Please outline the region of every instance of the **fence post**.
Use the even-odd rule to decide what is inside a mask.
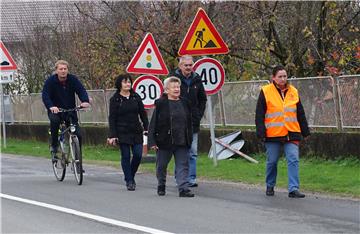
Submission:
[[[337,127],[340,131],[343,131],[343,127],[342,125],[343,121],[342,110],[340,87],[339,77],[335,77],[336,82],[335,83],[335,90],[334,88],[335,96],[334,94],[335,102],[335,109],[336,113]]]
[[[218,94],[220,106],[220,117],[222,125],[222,126],[226,126],[226,118],[224,104],[223,100],[223,96],[222,89],[221,89]]]
[[[106,89],[104,89],[103,92],[103,96],[106,110],[107,116],[108,118],[109,114],[109,107],[106,96],[107,94]],[[107,119],[104,121],[107,122]]]
[[[34,121],[32,107],[31,109],[32,101],[32,95],[31,92],[28,96],[28,100],[29,104],[28,104],[30,116],[30,122],[33,123]]]

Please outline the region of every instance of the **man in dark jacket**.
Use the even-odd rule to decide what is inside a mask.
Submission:
[[[160,99],[155,100],[155,109],[152,115],[149,130],[148,146],[154,150],[156,150],[156,174],[158,181],[158,188],[157,192],[159,196],[164,196],[165,192],[167,168],[168,164],[174,154],[175,160],[176,181],[177,183],[180,197],[195,197],[188,187],[188,180],[187,182],[189,163],[189,157],[188,155],[192,140],[192,125],[189,102],[186,99],[180,98],[180,87],[181,83],[179,79],[175,77],[170,77],[164,80],[165,93]]]
[[[267,158],[266,167],[266,196],[274,196],[274,187],[276,183],[277,169],[277,165],[280,154],[281,147],[283,146],[288,166],[288,196],[292,198],[302,198],[306,196],[299,192],[299,144],[301,139],[310,135],[305,113],[297,89],[293,86],[287,83],[287,72],[283,66],[277,66],[273,69],[272,78],[272,83],[262,87],[258,100],[256,110],[256,119],[255,117],[257,136],[265,142]]]
[[[201,79],[199,75],[193,71],[193,64],[194,64],[192,56],[186,55],[179,58],[179,68],[174,72],[174,76],[180,78],[181,82],[181,97],[189,100],[191,104],[191,108],[193,133],[193,139],[190,150],[189,155],[190,158],[189,163],[189,174],[188,181],[190,187],[197,187],[196,178],[196,164],[198,148],[198,133],[200,129],[200,122],[204,114],[207,98],[203,84]]]
[[[50,76],[45,82],[42,92],[42,99],[44,104],[48,111],[48,116],[50,121],[51,137],[51,152],[53,157],[57,156],[56,155],[58,144],[58,134],[59,128],[61,121],[66,117],[59,112],[59,108],[66,109],[71,109],[76,107],[75,97],[75,93],[77,94],[81,102],[80,106],[85,108],[90,106],[88,94],[83,86],[76,76],[68,73],[68,62],[64,60],[60,60],[55,63],[55,74]],[[81,135],[80,130],[78,126],[78,120],[76,112],[70,112],[69,115],[71,115],[73,122],[77,126],[76,133],[79,139],[80,145],[81,147]]]

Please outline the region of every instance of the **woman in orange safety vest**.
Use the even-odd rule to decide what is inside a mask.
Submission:
[[[265,142],[266,153],[267,157],[266,168],[266,196],[273,196],[276,183],[277,169],[277,165],[280,154],[281,147],[283,147],[288,166],[288,196],[294,198],[302,198],[306,196],[299,192],[299,143],[302,138],[310,135],[304,109],[301,103],[297,89],[293,86],[287,83],[287,72],[283,66],[276,66],[273,70],[271,83],[262,87],[258,100],[256,110],[256,117],[255,117],[257,136]]]

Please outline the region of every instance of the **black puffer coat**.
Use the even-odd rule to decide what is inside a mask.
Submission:
[[[151,147],[157,145],[161,149],[169,150],[172,146],[176,145],[176,140],[173,135],[173,129],[178,123],[174,122],[172,118],[168,98],[166,94],[163,94],[163,96],[155,101],[155,109],[152,116],[150,123],[149,135],[148,142],[148,146]],[[190,109],[191,109],[189,101],[186,99],[180,98],[182,104],[184,108],[185,113],[187,122],[186,126],[181,127],[186,128],[186,132],[185,137],[186,146],[190,148],[192,141],[192,127],[191,114]]]
[[[131,92],[129,98],[120,95],[117,91],[110,100],[109,127],[109,138],[118,138],[119,143],[130,144],[143,144],[143,130],[147,131],[148,127],[148,120],[147,115],[145,111],[144,106],[140,97],[137,93]],[[141,120],[142,124],[140,123],[139,116]]]

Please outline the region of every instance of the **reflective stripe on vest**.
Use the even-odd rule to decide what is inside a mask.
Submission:
[[[296,89],[292,86],[288,84],[288,89],[284,98],[284,101],[273,83],[268,85],[264,85],[262,89],[265,97],[267,109],[265,115],[266,137],[279,137],[288,135],[288,131],[295,132],[300,132],[300,126],[297,119],[297,110],[296,106],[299,101],[298,93]]]
[[[265,114],[265,118],[269,118],[278,117],[283,115],[283,112],[275,112],[273,113],[269,113]]]
[[[297,118],[295,117],[286,117],[285,120],[287,122],[297,122]]]
[[[274,127],[278,127],[286,125],[282,122],[269,122],[271,123],[267,123],[265,124],[266,128]]]
[[[287,112],[292,112],[296,113],[297,108],[296,110],[296,108],[292,108],[286,107],[284,110]]]

